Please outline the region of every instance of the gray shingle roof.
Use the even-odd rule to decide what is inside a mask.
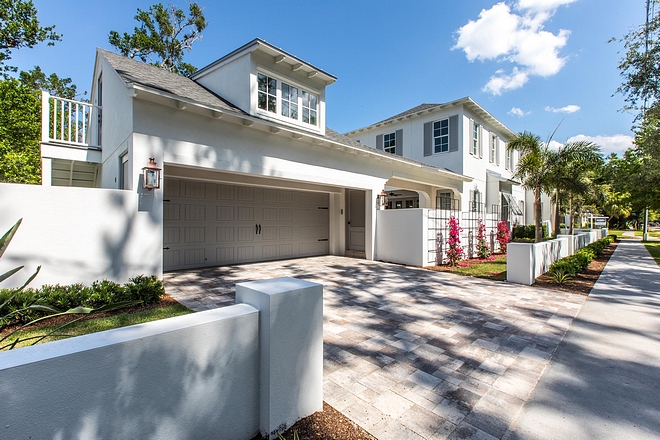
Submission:
[[[130,58],[101,49],[97,50],[127,83],[135,83],[156,90],[164,92],[204,105],[223,110],[246,114],[244,111],[199,84],[188,78]]]
[[[135,83],[155,90],[165,92],[183,98],[187,100],[221,110],[226,110],[250,116],[245,112],[201,85],[190,79],[145,63],[122,56],[99,48],[98,51],[127,83]],[[462,176],[446,168],[439,168],[420,162],[375,149],[360,143],[331,129],[326,127],[324,138],[329,141],[338,143],[372,153],[376,151],[383,155],[389,155],[401,161],[430,168],[435,168],[447,171]],[[424,109],[436,106],[435,104],[424,104],[408,111],[414,113],[425,105]],[[250,117],[261,119],[253,115]]]
[[[412,114],[432,108],[433,108],[438,106],[442,104],[422,104],[417,106],[398,114],[376,123],[377,124],[383,123],[388,121],[393,120]]]

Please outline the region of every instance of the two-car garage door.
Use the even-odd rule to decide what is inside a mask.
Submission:
[[[164,270],[222,265],[329,254],[329,235],[328,194],[290,190],[193,181],[180,179],[166,179],[164,183]]]

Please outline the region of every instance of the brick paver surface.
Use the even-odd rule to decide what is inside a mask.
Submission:
[[[166,292],[195,311],[234,304],[236,282],[290,276],[324,284],[324,400],[379,439],[486,439],[501,438],[539,379],[544,369],[586,298],[563,292],[466,277],[385,263],[332,256],[173,272],[164,274]]]

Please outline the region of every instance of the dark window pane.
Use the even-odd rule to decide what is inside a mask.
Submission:
[[[272,112],[276,112],[276,98],[270,95],[268,97],[268,111]]]
[[[285,116],[289,116],[289,103],[285,101],[283,101],[282,104],[281,114]]]
[[[259,93],[258,96],[258,107],[261,109],[266,109],[266,94],[262,93]]]
[[[310,111],[310,124],[315,125],[316,125],[316,111]]]

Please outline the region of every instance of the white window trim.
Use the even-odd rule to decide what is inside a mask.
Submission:
[[[489,154],[489,159],[490,163],[496,164],[497,162],[496,158],[497,152],[497,136],[493,134],[490,135]]]
[[[265,68],[258,66],[254,78],[255,83],[254,88],[255,92],[254,99],[255,112],[261,116],[298,127],[319,131],[322,129],[321,124],[322,119],[321,91],[313,87],[306,85]],[[276,93],[276,109],[275,113],[259,108],[258,97],[259,92],[258,75],[262,74],[277,80]],[[298,119],[293,119],[281,114],[282,104],[282,82],[298,89]],[[302,92],[304,91],[317,97],[317,116],[316,125],[304,122],[302,118],[303,112],[303,105]]]
[[[479,147],[481,127],[476,121],[472,121],[471,133],[472,145],[471,143],[470,153],[474,156],[479,156]],[[475,136],[476,133],[476,138]]]

